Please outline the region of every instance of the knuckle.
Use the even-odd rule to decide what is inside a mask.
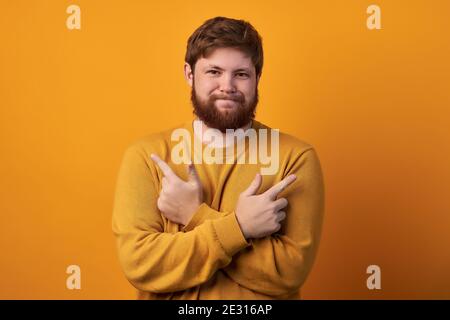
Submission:
[[[164,210],[163,209],[163,202],[160,196],[157,201],[157,206],[160,211]]]
[[[163,190],[160,195],[159,198],[159,200],[163,202],[166,201],[167,197],[167,190]]]
[[[281,228],[281,224],[280,223],[276,223],[276,225],[274,229],[275,231],[273,232],[278,232]]]
[[[276,213],[277,211],[277,207],[275,203],[273,201],[269,206],[270,213],[271,212]]]

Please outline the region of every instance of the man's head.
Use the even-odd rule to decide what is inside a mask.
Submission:
[[[217,17],[208,20],[193,33],[188,40],[184,71],[187,81],[192,88],[191,98],[194,108],[194,112],[209,128],[216,128],[224,132],[228,129],[235,129],[243,127],[255,117],[255,112],[258,101],[258,83],[262,72],[263,60],[262,40],[258,33],[248,22],[222,17]]]

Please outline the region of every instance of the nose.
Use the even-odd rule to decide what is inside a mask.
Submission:
[[[228,75],[224,75],[221,80],[220,83],[220,91],[221,93],[232,94],[236,92],[236,88],[233,81],[232,76]]]

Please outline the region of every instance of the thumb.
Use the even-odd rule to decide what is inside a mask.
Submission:
[[[255,195],[261,185],[262,181],[262,178],[260,173],[257,173],[255,177],[247,189],[243,192],[241,193],[247,196]]]
[[[200,179],[193,163],[189,163],[187,166],[188,174],[188,181],[189,183],[193,183],[199,185],[201,185]]]

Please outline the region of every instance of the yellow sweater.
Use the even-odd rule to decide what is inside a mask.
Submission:
[[[280,131],[279,138],[279,171],[274,175],[263,175],[263,181],[258,193],[262,193],[290,174],[297,174],[297,179],[277,196],[287,198],[289,205],[284,209],[286,217],[279,232],[263,238],[246,240],[238,224],[234,210],[239,194],[248,187],[263,164],[195,164],[204,190],[204,202],[185,227],[167,220],[156,206],[163,174],[150,157],[151,152],[159,155],[181,179],[188,180],[186,165],[171,163],[171,150],[180,141],[171,141],[171,135],[175,127],[163,132],[150,135],[136,141],[125,151],[118,177],[114,204],[112,228],[117,240],[119,259],[126,277],[137,290],[139,299],[300,299],[300,289],[310,271],[318,248],[324,210],[324,189],[322,172],[318,156],[312,146]],[[187,129],[194,140],[195,136],[191,119],[179,127]],[[266,125],[254,120],[251,128],[271,130]]]

